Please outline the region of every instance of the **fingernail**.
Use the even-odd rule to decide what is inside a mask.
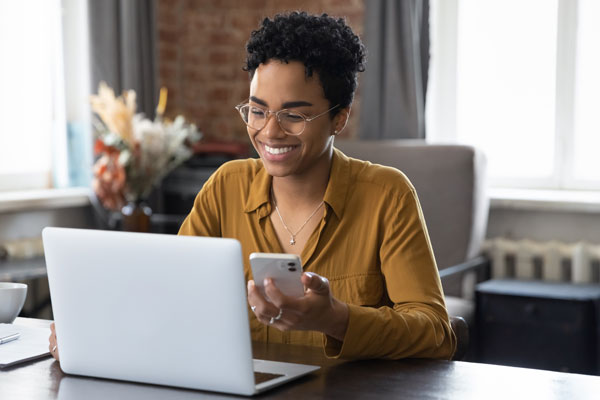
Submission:
[[[266,278],[268,279],[264,279],[263,284],[266,286],[270,285],[271,281],[270,283],[270,279]]]
[[[316,274],[312,272],[305,272],[305,274],[309,276],[311,279],[316,276]]]

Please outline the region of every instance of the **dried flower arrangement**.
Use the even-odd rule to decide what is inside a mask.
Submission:
[[[136,114],[136,92],[128,89],[120,97],[115,97],[114,91],[102,81],[99,86],[98,95],[91,96],[91,107],[101,120],[95,123],[97,136],[94,147],[94,153],[98,157],[93,168],[94,175],[93,188],[105,208],[112,210],[119,210],[128,202],[137,202],[145,200],[155,186],[159,184],[166,175],[190,157],[193,153],[190,146],[199,141],[202,136],[194,124],[188,124],[182,116],[178,116],[172,121],[163,118],[167,99],[167,88],[161,88],[155,120],[151,120],[140,114]]]

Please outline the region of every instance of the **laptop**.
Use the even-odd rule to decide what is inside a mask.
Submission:
[[[260,360],[253,360],[241,247],[236,239],[182,236],[48,227],[42,233],[53,310],[55,318],[61,368],[64,373],[244,395],[256,394],[319,369],[315,366]]]

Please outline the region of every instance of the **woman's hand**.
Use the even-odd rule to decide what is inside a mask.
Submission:
[[[49,337],[49,349],[52,356],[58,361],[59,361],[59,354],[57,346],[57,340],[56,335],[55,324],[54,322],[50,324],[51,334]]]
[[[265,279],[265,291],[271,301],[267,301],[261,294],[252,280],[248,282],[248,301],[257,318],[261,323],[273,326],[282,331],[293,330],[314,330],[322,332],[338,340],[343,341],[348,323],[348,306],[332,296],[329,287],[329,281],[325,278],[311,272],[307,272],[302,275],[301,279],[305,289],[305,297],[297,298],[285,296],[275,285],[271,279]]]

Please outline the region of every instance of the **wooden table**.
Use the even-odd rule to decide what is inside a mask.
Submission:
[[[399,361],[371,360],[351,362],[325,359],[321,349],[303,346],[263,344],[255,343],[254,354],[256,358],[321,365],[321,369],[310,375],[262,394],[259,398],[305,399],[378,399],[387,398],[410,399],[483,399],[494,398],[521,399],[598,399],[600,391],[600,377],[520,368],[452,361],[430,360],[403,360]],[[196,391],[99,379],[85,378],[65,375],[61,370],[58,362],[49,358],[0,371],[0,399],[183,399],[220,398],[232,396]],[[44,324],[39,320],[18,319],[17,323],[28,324]]]

